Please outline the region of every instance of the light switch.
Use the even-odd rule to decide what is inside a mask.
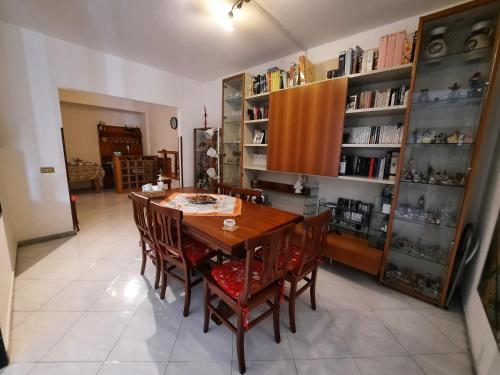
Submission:
[[[53,173],[55,172],[54,167],[41,167],[40,170],[41,173]]]

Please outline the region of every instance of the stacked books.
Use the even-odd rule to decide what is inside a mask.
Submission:
[[[416,42],[416,38],[417,32],[408,33],[405,31],[398,31],[400,32],[382,36],[379,43],[379,49],[378,68],[381,69],[409,63],[413,61]]]
[[[253,79],[251,89],[251,94],[253,95],[270,92],[282,89],[287,87],[288,81],[287,72],[276,67],[268,69],[266,74],[260,75],[256,75]]]
[[[291,63],[288,72],[277,67],[269,68],[265,74],[254,76],[250,89],[251,95],[254,95],[271,92],[312,82],[314,81],[314,65],[304,56],[299,56],[299,60],[298,63]]]
[[[408,97],[408,89],[406,85],[403,85],[399,87],[389,88],[385,90],[365,91],[352,95],[348,99],[347,108],[348,110],[391,106],[406,105]]]
[[[344,128],[344,132],[343,143],[350,144],[399,144],[402,142],[403,128],[403,124],[401,123],[395,125],[378,126],[356,127],[348,127]]]
[[[399,152],[387,152],[384,157],[368,157],[349,155],[342,155],[340,173],[342,175],[358,176],[363,177],[373,178],[394,180],[396,175]]]
[[[416,42],[417,31],[409,33],[405,31],[399,32],[382,36],[378,48],[363,50],[358,46],[339,52],[339,58],[338,69],[328,72],[327,78],[338,77],[351,74],[363,73],[371,71],[409,63],[413,61]]]

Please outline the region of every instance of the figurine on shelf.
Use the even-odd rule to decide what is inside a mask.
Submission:
[[[417,130],[416,130],[411,133],[410,134],[408,138],[408,142],[409,144],[413,144],[416,143],[417,134]]]
[[[465,185],[465,183],[466,175],[463,173],[456,173],[455,180],[456,184],[459,185]]]
[[[417,203],[417,208],[420,209],[424,209],[425,207],[425,197],[422,195],[418,198]]]
[[[429,162],[428,164],[427,171],[427,176],[426,178],[428,183],[431,183],[430,180],[433,175],[433,171],[434,171],[433,167],[432,167]]]
[[[429,89],[421,89],[418,98],[418,103],[425,103],[429,102]]]
[[[454,132],[447,137],[447,143],[452,144],[457,144],[459,140],[459,135],[458,131],[455,130]]]
[[[447,135],[445,133],[441,133],[436,136],[435,141],[436,144],[443,144],[447,143]]]
[[[441,222],[441,213],[440,209],[434,207],[430,207],[432,208],[427,209],[427,215],[426,222],[439,225]]]
[[[481,74],[480,72],[474,72],[469,79],[469,89],[467,92],[467,96],[470,97],[476,97],[481,96],[481,92],[482,90],[480,86]]]
[[[305,184],[307,180],[307,176],[303,175],[299,175],[298,174],[297,179],[293,187],[294,187],[294,190],[295,194],[301,194],[303,189],[304,189],[304,184]]]
[[[459,98],[459,90],[461,86],[459,83],[455,82],[452,86],[448,87],[448,88],[450,91],[446,98],[449,100],[451,100]]]
[[[434,143],[435,137],[435,131],[429,130],[424,133],[423,134],[422,139],[422,143],[425,144],[429,144]]]
[[[472,131],[467,130],[463,132],[464,137],[463,138],[463,143],[466,144],[472,144],[473,142],[473,136],[471,132]]]
[[[423,133],[419,132],[416,132],[416,139],[415,143],[421,144],[422,142],[423,144]]]

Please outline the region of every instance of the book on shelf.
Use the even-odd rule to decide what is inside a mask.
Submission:
[[[407,33],[403,44],[403,52],[402,63],[405,64],[411,63],[414,59],[414,55],[415,51],[417,35],[417,31],[415,31],[411,33]]]
[[[346,53],[346,51],[341,51],[339,54],[338,72],[338,76],[344,76],[345,74]]]
[[[369,157],[353,155],[347,155],[343,154],[341,158],[341,165],[340,174],[343,175],[365,177],[383,179],[390,179],[391,163],[393,152],[387,152],[385,156],[381,157]],[[395,162],[397,167],[397,156],[396,154]]]
[[[406,38],[406,31],[399,31],[396,35],[395,48],[394,53],[393,66],[397,66],[402,64],[403,58],[403,50],[404,42]]]
[[[390,161],[389,172],[389,179],[391,180],[395,180],[397,171],[397,167],[399,155],[399,152],[393,152],[391,155]]]
[[[348,127],[344,128],[343,143],[346,144],[399,144],[402,142],[403,128],[403,123],[399,123],[396,125],[372,126],[354,127]]]
[[[379,47],[379,57],[378,68],[381,69],[385,68],[386,56],[388,37],[389,36],[385,35],[380,38]]]
[[[382,107],[405,105],[407,104],[408,92],[406,85],[403,85],[399,87],[388,88],[384,90],[364,91],[356,94],[349,97],[347,109],[360,109]]]
[[[388,40],[386,54],[385,67],[388,68],[393,66],[394,64],[394,59],[396,42],[396,38],[397,34],[393,33],[388,35]]]

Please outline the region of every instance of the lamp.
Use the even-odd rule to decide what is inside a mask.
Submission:
[[[228,13],[229,17],[231,17],[231,19],[234,15],[234,9],[241,9],[243,5],[243,3],[247,3],[251,1],[249,0],[237,0],[233,5]]]

